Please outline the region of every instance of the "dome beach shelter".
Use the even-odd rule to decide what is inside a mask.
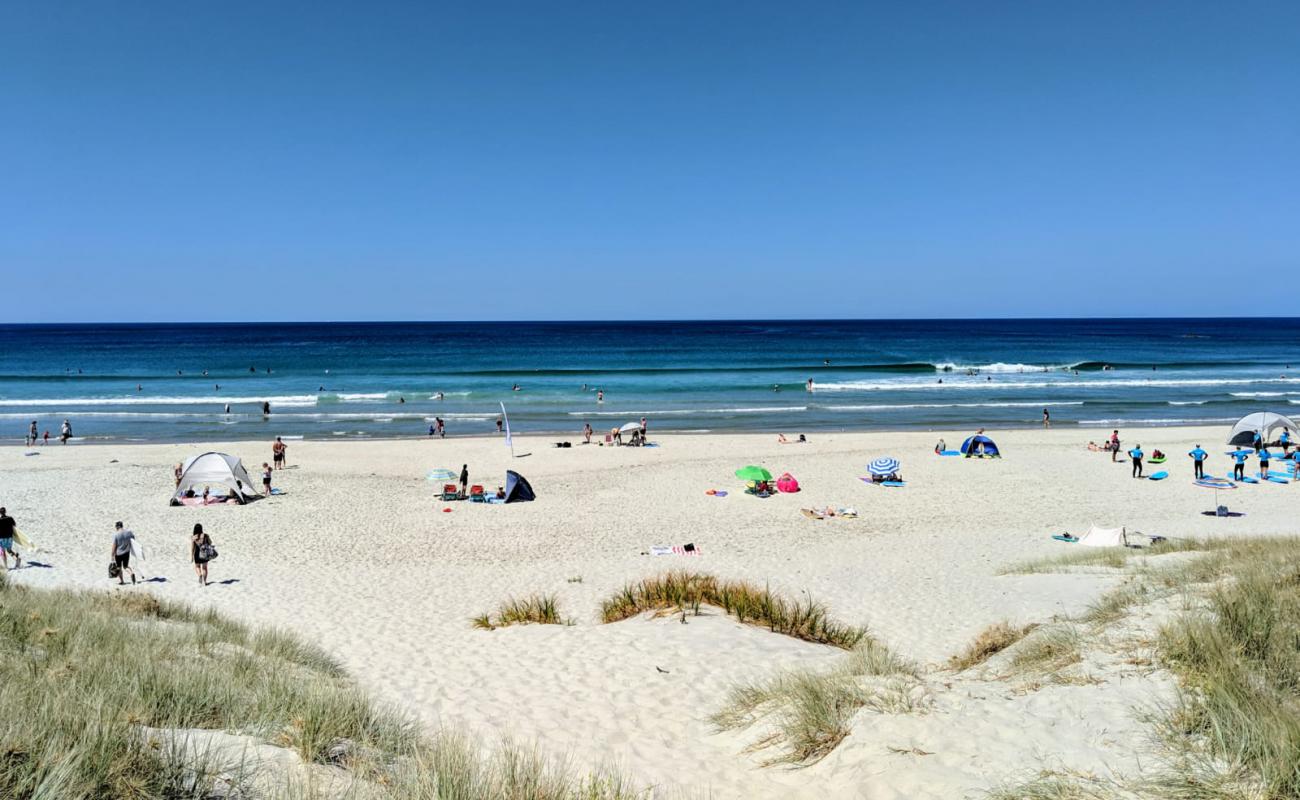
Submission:
[[[208,452],[187,459],[182,466],[182,476],[171,501],[171,505],[180,505],[181,498],[189,491],[201,492],[204,487],[219,487],[223,489],[222,495],[234,490],[241,504],[261,496],[242,464],[239,458],[224,453]]]
[[[964,457],[1000,457],[1000,451],[996,444],[988,437],[982,434],[977,434],[966,439],[962,445],[960,451]]]
[[[1285,428],[1289,429],[1293,435],[1300,433],[1295,422],[1283,415],[1274,412],[1262,411],[1246,415],[1232,427],[1226,444],[1242,447],[1252,447],[1255,431],[1259,432],[1264,442],[1276,441],[1275,435]]]

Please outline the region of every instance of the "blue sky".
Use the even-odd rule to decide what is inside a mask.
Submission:
[[[0,274],[6,321],[1071,316],[1287,313],[1300,257],[1300,2],[1185,2],[1130,3],[361,3],[10,3],[0,13]],[[1227,294],[1224,287],[1251,273],[1260,276],[1260,292]]]

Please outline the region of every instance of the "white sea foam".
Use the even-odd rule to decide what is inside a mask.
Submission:
[[[752,407],[730,408],[692,409],[676,409],[649,411],[628,410],[624,411],[597,411],[587,412],[575,411],[567,412],[567,416],[586,417],[626,417],[630,418],[643,417],[684,416],[703,414],[715,415],[720,414],[757,414],[808,411],[808,406],[788,406],[784,407]]]
[[[934,364],[936,371],[965,372],[969,370],[973,370],[983,373],[1022,373],[1039,372],[1071,369],[1076,365],[1037,365],[1031,364],[998,362],[986,364],[960,364],[948,362]]]
[[[1123,425],[1148,425],[1153,426],[1199,424],[1209,425],[1235,422],[1237,418],[1172,418],[1168,419],[1146,418],[1118,418],[1110,419],[1079,420],[1078,425],[1118,426]]]
[[[977,403],[942,403],[847,405],[837,405],[817,406],[817,408],[834,411],[865,411],[952,408],[1047,407],[1079,406],[1084,405],[1083,401],[1056,402],[1052,401],[1038,401],[1036,402],[999,402]]]
[[[277,407],[303,407],[316,405],[317,399],[315,395],[303,395],[248,397],[232,397],[215,394],[203,396],[166,396],[156,397],[143,395],[89,398],[66,398],[56,399],[44,398],[22,399],[10,398],[0,399],[0,406],[22,407],[71,406],[194,405],[255,404],[259,406],[264,402],[269,402],[273,410]]]
[[[1046,381],[987,381],[974,378],[954,379],[948,378],[943,383],[900,380],[894,381],[860,382],[853,381],[815,384],[815,391],[842,392],[916,390],[969,390],[1044,389],[1101,390],[1120,388],[1167,388],[1295,384],[1300,383],[1300,378],[1252,379],[1248,378],[1200,379],[1062,379]]]

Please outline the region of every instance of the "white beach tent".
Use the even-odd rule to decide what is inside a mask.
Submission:
[[[1254,432],[1258,431],[1265,442],[1275,440],[1274,433],[1284,428],[1289,429],[1294,437],[1300,431],[1292,420],[1285,416],[1274,412],[1264,411],[1249,414],[1244,417],[1233,426],[1226,444],[1250,447],[1253,443]]]
[[[1127,538],[1125,528],[1105,529],[1092,525],[1088,531],[1079,538],[1077,543],[1084,546],[1103,547],[1112,547],[1127,546]]]
[[[172,505],[180,505],[180,499],[192,488],[196,494],[201,493],[204,487],[218,488],[223,496],[233,489],[239,496],[241,503],[260,496],[239,458],[224,453],[208,452],[190,458],[183,463],[181,480],[172,499]]]

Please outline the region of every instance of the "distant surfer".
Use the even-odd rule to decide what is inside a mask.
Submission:
[[[813,378],[810,377],[806,383],[806,391],[810,392],[814,391],[814,383]]]
[[[512,385],[512,391],[516,392],[521,391],[520,387],[517,383]]]
[[[1042,412],[1043,420],[1043,424],[1044,428],[1050,428],[1050,417],[1049,410],[1045,407]]]
[[[227,403],[224,407],[224,413],[226,414],[230,414],[231,412],[231,408],[229,403]]]
[[[262,407],[262,412],[264,416],[269,416],[271,413],[271,407],[269,401],[264,401]]]
[[[604,394],[603,389],[598,389],[597,394],[597,403],[603,403],[604,399]]]

